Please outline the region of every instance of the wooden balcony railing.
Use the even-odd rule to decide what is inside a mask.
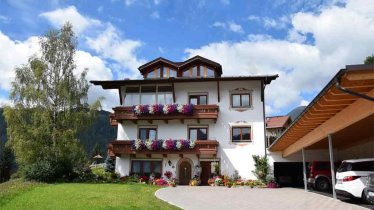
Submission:
[[[192,115],[187,115],[179,113],[171,114],[160,114],[150,115],[152,114],[138,115],[134,114],[133,110],[131,106],[121,106],[113,108],[114,113],[110,115],[110,121],[111,125],[115,126],[120,122],[124,120],[130,120],[136,123],[139,120],[146,120],[151,122],[154,120],[164,120],[167,124],[169,120],[179,120],[183,123],[187,119],[194,119],[198,120],[205,119],[212,119],[215,123],[218,117],[219,107],[218,105],[195,105],[193,109]]]
[[[215,140],[197,140],[195,143],[195,147],[192,149],[170,150],[155,151],[151,150],[145,149],[138,151],[132,149],[132,141],[128,140],[115,140],[110,143],[108,147],[109,150],[109,154],[117,156],[120,156],[126,154],[134,154],[132,155],[141,154],[148,154],[146,155],[159,154],[165,155],[170,154],[178,154],[182,155],[185,154],[208,155],[216,156],[218,148],[219,143]]]

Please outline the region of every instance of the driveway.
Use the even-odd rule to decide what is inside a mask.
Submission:
[[[329,209],[334,210],[338,209],[351,210],[360,210],[367,209],[353,204],[345,203],[341,201],[321,195],[304,191],[303,189],[285,188],[271,189],[261,188],[235,187],[236,188],[201,186],[199,187],[178,186],[174,188],[170,187],[161,189],[155,192],[156,197],[181,208],[189,210],[214,210],[233,209],[237,210],[252,209],[270,210],[281,209],[292,209],[313,210],[320,209],[327,210]]]

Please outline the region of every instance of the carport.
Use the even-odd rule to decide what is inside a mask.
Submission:
[[[374,158],[374,64],[368,65],[350,65],[345,68],[340,70],[298,117],[269,148],[269,151],[274,152],[276,151],[281,152],[283,157],[286,157],[297,152],[301,151],[303,160],[303,170],[305,191],[307,188],[306,181],[305,150],[314,149],[328,149],[329,153],[331,168],[331,174],[335,174],[333,165],[334,163],[334,152],[347,151],[351,148],[357,148],[363,152],[347,152],[346,157],[350,159],[359,158]],[[332,176],[333,195],[336,199],[335,188],[335,176]],[[363,145],[361,149],[359,145]]]

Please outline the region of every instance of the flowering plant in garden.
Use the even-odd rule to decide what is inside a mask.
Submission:
[[[134,105],[132,108],[134,114],[137,115],[144,115],[148,114],[152,115],[159,114],[172,114],[179,113],[187,115],[192,115],[193,113],[193,109],[194,105],[192,104],[168,104],[164,105],[160,104],[155,104],[151,105]]]
[[[161,186],[167,186],[168,184],[168,182],[162,178],[158,178],[160,179],[155,179],[154,181],[154,185]]]
[[[153,151],[159,151],[163,150],[168,151],[172,151],[186,149],[193,149],[196,145],[195,141],[182,139],[183,140],[174,140],[170,139],[164,140],[159,139],[155,140],[142,140],[138,139],[136,140],[132,140],[132,150],[140,151],[144,149],[150,150]]]
[[[170,180],[173,175],[174,174],[170,171],[166,171],[164,174],[165,177]]]

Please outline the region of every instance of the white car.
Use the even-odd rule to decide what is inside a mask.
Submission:
[[[344,197],[355,198],[361,198],[366,202],[366,197],[364,191],[365,186],[366,188],[367,179],[368,175],[374,172],[374,158],[367,159],[360,159],[346,160],[342,162],[340,166],[337,170],[336,177],[336,183],[335,188],[336,194]]]

